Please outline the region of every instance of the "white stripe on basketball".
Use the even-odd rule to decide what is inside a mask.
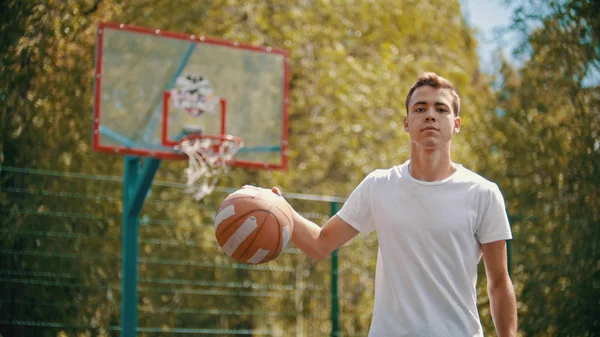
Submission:
[[[246,261],[249,263],[256,264],[261,262],[269,253],[269,251],[268,250],[264,250],[259,248],[256,252],[251,258]]]
[[[239,194],[246,195],[254,197],[255,196],[260,192],[258,189],[248,188],[242,188],[230,194],[233,195],[237,195]]]
[[[290,233],[289,226],[287,225],[283,228],[282,233],[282,240],[283,240],[281,252],[283,252],[287,246],[289,242],[290,238]]]
[[[230,258],[240,245],[258,226],[255,217],[252,216],[247,218],[244,222],[233,234],[222,247],[224,251]]]
[[[216,215],[214,223],[215,229],[216,230],[221,223],[226,219],[231,216],[235,215],[234,205],[229,205],[223,209]]]

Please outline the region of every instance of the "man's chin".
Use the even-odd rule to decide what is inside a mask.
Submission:
[[[428,136],[428,138],[420,140],[416,142],[413,142],[419,150],[420,149],[430,151],[436,150],[442,148],[444,143],[442,141],[441,143],[439,139],[433,138],[429,138]]]

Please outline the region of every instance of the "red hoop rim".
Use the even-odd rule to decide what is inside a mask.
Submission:
[[[213,140],[217,140],[222,142],[229,141],[227,142],[232,142],[238,145],[238,146],[242,146],[243,144],[243,140],[239,137],[231,135],[212,135],[194,134],[190,134],[181,138],[180,143],[187,140],[209,139]]]

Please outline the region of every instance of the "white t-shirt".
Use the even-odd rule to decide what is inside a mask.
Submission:
[[[410,174],[408,161],[403,164],[386,170],[377,170],[368,175],[354,191],[337,215],[365,235],[375,230],[378,236],[379,248],[376,269],[375,301],[369,337],[426,337],[483,336],[476,300],[477,267],[482,255],[480,244],[512,238],[503,197],[496,184],[459,165],[455,173],[442,181],[426,182],[414,179]]]

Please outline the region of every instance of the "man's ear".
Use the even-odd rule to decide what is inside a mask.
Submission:
[[[460,132],[461,124],[461,118],[459,117],[455,117],[454,122],[454,131],[455,133],[459,133]]]
[[[404,117],[404,131],[407,132],[408,132],[408,116]]]

